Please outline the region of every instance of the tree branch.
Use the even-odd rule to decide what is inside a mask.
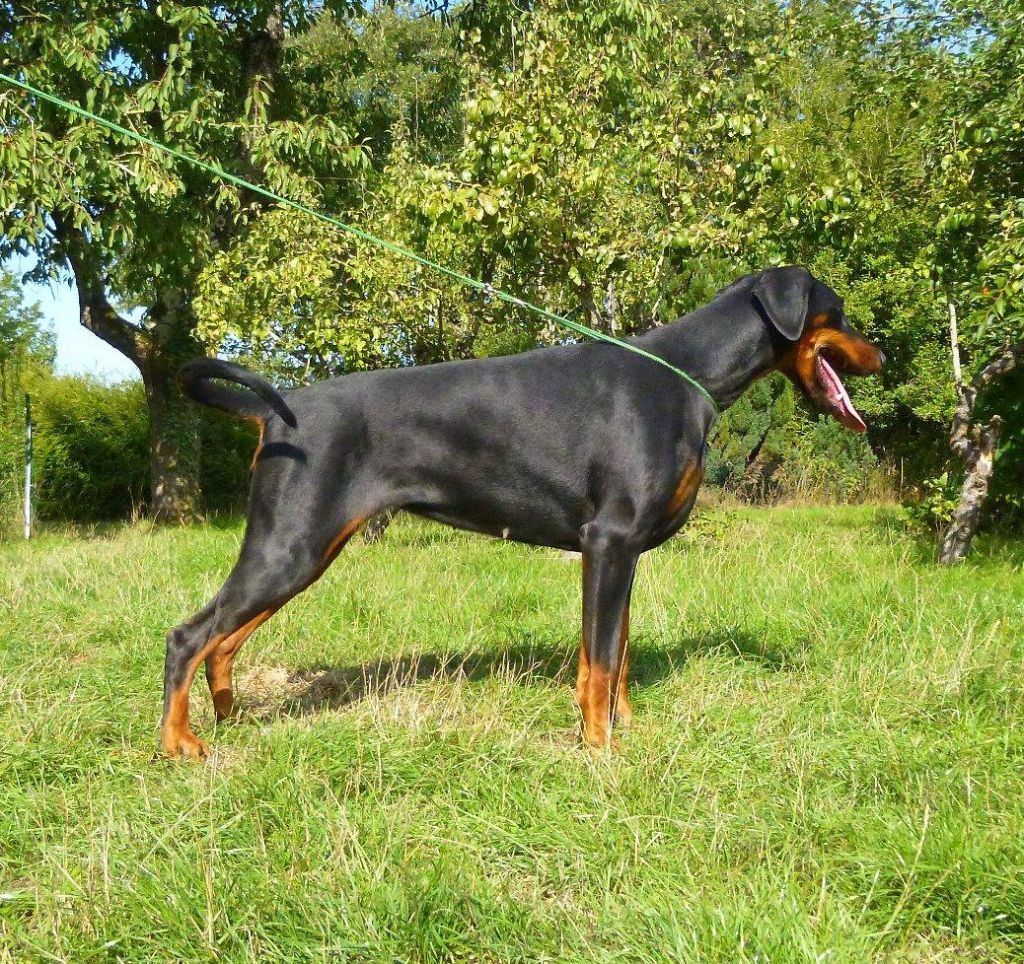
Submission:
[[[580,288],[580,300],[589,326],[603,332],[606,328],[606,321],[598,305],[592,285],[589,280],[584,279]]]
[[[650,313],[650,328],[658,324],[658,314],[664,295],[664,286],[658,287],[658,283],[660,279],[668,250],[668,246],[663,246],[654,272],[654,283],[658,290],[658,294]]]
[[[995,415],[987,427],[971,424],[971,417],[978,393],[993,381],[1011,371],[1024,356],[1024,339],[1014,343],[1009,343],[980,370],[969,383],[959,386],[958,392],[959,400],[953,416],[950,439],[951,448],[960,458],[969,459],[972,447],[982,443],[982,433],[999,432],[999,418]]]
[[[243,49],[245,97],[251,97],[261,82],[268,82],[273,93],[285,38],[285,28],[281,3],[276,3],[267,15],[264,25],[258,28],[245,40]],[[253,133],[244,133],[241,141],[239,161],[241,171],[246,178],[257,183],[261,180],[264,172],[252,157]],[[240,193],[244,204],[262,203],[262,198],[243,188]],[[273,115],[273,103],[267,103],[267,120]]]
[[[102,273],[88,242],[79,228],[73,227],[68,219],[55,212],[52,217],[55,228],[55,235],[75,277],[79,302],[80,324],[141,368],[145,347],[145,334],[115,310],[107,298]]]
[[[952,300],[947,295],[947,306],[949,319],[950,339],[951,350],[955,384],[959,390],[962,383],[962,375],[958,333],[957,317],[956,308]]]

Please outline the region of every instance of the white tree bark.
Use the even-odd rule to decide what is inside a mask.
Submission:
[[[954,414],[950,439],[951,448],[966,464],[966,473],[958,506],[942,540],[940,563],[947,565],[962,561],[969,551],[978,526],[994,468],[994,458],[1001,428],[1001,418],[995,415],[985,424],[972,422],[973,410],[980,391],[1012,370],[1024,355],[1024,340],[1014,344],[1009,344],[998,354],[967,384],[958,384],[959,401]],[[951,307],[951,338],[955,338],[955,312]]]

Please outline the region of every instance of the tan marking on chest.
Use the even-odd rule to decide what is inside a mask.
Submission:
[[[681,476],[671,499],[666,509],[666,517],[671,520],[696,494],[703,480],[704,471],[702,462],[698,460],[687,466]]]

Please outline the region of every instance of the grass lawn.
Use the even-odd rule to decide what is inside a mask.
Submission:
[[[237,551],[242,527],[235,523],[172,531],[115,528],[86,539],[54,535],[0,549],[0,961],[846,961],[1021,960],[1024,950],[1024,544],[983,542],[965,567],[942,571],[903,529],[894,510],[850,508],[717,512],[641,561],[632,611],[635,724],[618,755],[593,758],[580,747],[571,692],[579,634],[579,566],[556,552],[491,541],[405,519],[373,547],[355,539],[322,581],[279,614],[246,645],[237,665],[243,720],[214,730],[202,673],[193,690],[193,723],[215,750],[207,764],[168,762],[156,756],[164,634],[217,590]]]

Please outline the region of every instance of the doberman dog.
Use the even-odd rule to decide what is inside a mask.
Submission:
[[[280,394],[267,381],[239,366],[210,358],[185,364],[179,376],[185,394],[200,402],[258,422],[262,435],[254,458],[247,528],[238,561],[214,600],[167,636],[162,744],[167,755],[204,756],[209,749],[189,728],[188,693],[200,662],[205,668],[218,721],[233,712],[232,666],[240,647],[258,626],[321,575],[364,521],[385,509],[403,509],[450,525],[516,541],[583,552],[582,636],[576,691],[586,744],[609,746],[615,721],[630,722],[627,643],[631,592],[638,556],[676,534],[690,513],[703,477],[704,444],[715,414],[706,396],[663,365],[608,343],[590,342],[541,348],[516,355],[352,374]],[[774,370],[783,371],[813,405],[855,431],[866,429],[838,376],[877,373],[885,356],[847,323],[840,296],[801,267],[782,267],[741,278],[693,313],[630,340],[693,376],[724,409],[756,379]],[[214,383],[218,378],[242,385],[247,391]]]

